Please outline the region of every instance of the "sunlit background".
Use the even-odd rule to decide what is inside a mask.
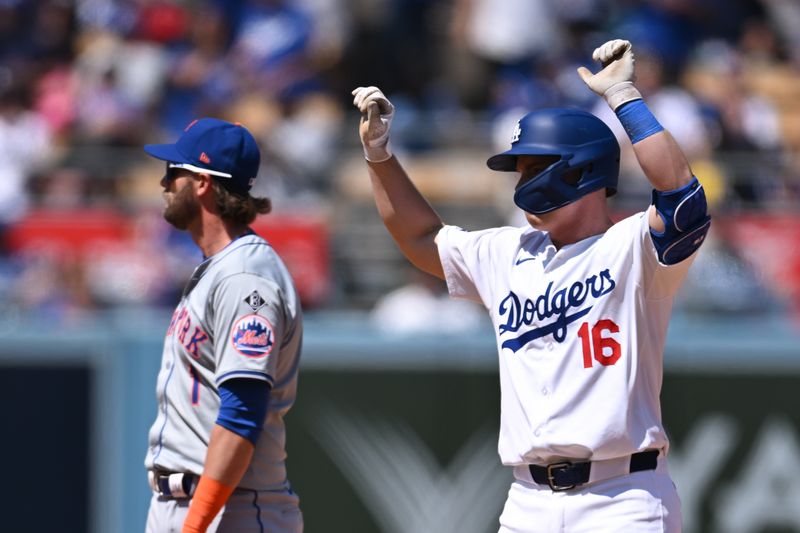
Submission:
[[[142,532],[149,494],[143,464],[147,429],[155,416],[155,379],[169,315],[201,254],[189,237],[170,228],[161,218],[163,164],[144,156],[142,144],[173,141],[194,117],[212,116],[243,123],[258,138],[263,162],[254,194],[273,199],[274,210],[253,225],[280,252],[295,278],[306,312],[306,338],[297,404],[288,417],[289,477],[300,495],[308,532],[466,533],[494,532],[511,476],[496,456],[499,395],[493,331],[482,307],[448,299],[443,283],[412,271],[390,240],[373,204],[349,91],[357,86],[379,85],[397,107],[392,133],[393,150],[445,221],[471,230],[525,222],[511,200],[514,175],[488,171],[484,160],[509,143],[515,121],[529,109],[571,105],[595,112],[613,127],[623,148],[623,170],[613,208],[619,218],[646,208],[651,192],[616,118],[576,75],[576,66],[591,65],[591,50],[611,37],[630,39],[636,52],[637,84],[654,113],[682,145],[707,193],[714,219],[711,232],[678,298],[666,348],[662,414],[672,439],[671,470],[682,498],[686,532],[800,532],[800,2],[791,0],[1,0],[0,5],[0,394],[3,428],[2,532]]]

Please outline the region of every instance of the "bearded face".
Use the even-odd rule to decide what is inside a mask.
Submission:
[[[165,220],[179,230],[186,230],[194,219],[199,215],[201,208],[199,201],[193,192],[191,181],[187,181],[182,188],[173,193],[165,193],[166,204],[163,214]]]

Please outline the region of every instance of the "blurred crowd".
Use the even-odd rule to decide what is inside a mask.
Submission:
[[[611,37],[623,37],[635,43],[638,86],[658,118],[682,144],[717,214],[797,211],[800,188],[800,3],[788,0],[0,0],[0,299],[8,309],[25,309],[63,320],[88,310],[119,306],[173,305],[184,279],[200,258],[192,243],[160,221],[160,166],[142,156],[143,143],[172,141],[195,116],[213,116],[244,123],[259,139],[264,159],[255,194],[271,196],[279,212],[326,214],[323,225],[335,233],[335,209],[347,209],[347,200],[333,185],[332,175],[358,146],[349,92],[358,85],[379,85],[400,110],[393,126],[393,144],[410,156],[462,147],[503,148],[516,119],[530,108],[559,105],[579,106],[597,113],[615,129],[626,152],[631,147],[613,116],[574,73],[578,65],[592,66],[591,50]],[[723,271],[761,295],[758,278],[747,273],[745,259],[720,243],[706,268],[711,282]],[[639,209],[650,193],[629,153],[616,205],[619,210]],[[120,225],[114,238],[96,242],[80,237],[82,216],[91,213],[98,227]],[[313,306],[348,306],[348,298],[333,279],[332,300],[313,302]],[[68,234],[62,247],[41,237],[60,228]]]

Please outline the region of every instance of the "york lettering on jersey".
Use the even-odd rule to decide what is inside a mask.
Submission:
[[[184,346],[187,351],[193,358],[198,359],[199,357],[199,345],[204,343],[208,339],[208,335],[204,331],[198,327],[195,327],[194,331],[190,339]]]
[[[195,326],[192,335],[187,335],[192,327],[192,321],[187,309],[184,307],[178,309],[173,313],[167,333],[168,337],[172,335],[177,331],[178,340],[193,358],[199,359],[199,347],[208,340],[208,336],[200,327]]]
[[[499,334],[518,331],[525,326],[530,326],[534,321],[543,322],[555,317],[552,322],[527,331],[516,337],[503,342],[502,347],[510,349],[515,352],[531,341],[552,334],[556,342],[563,342],[566,337],[568,325],[586,315],[594,305],[590,305],[579,309],[590,297],[595,300],[608,294],[617,286],[608,268],[597,274],[589,277],[582,281],[576,281],[567,287],[553,291],[553,282],[549,283],[544,293],[533,299],[521,299],[512,291],[500,302],[498,312],[500,317],[505,317],[505,322],[499,325]],[[568,313],[573,309],[578,309],[571,314]]]
[[[187,314],[184,319],[182,325],[178,329],[178,339],[181,344],[184,344],[186,341],[186,336],[188,332],[191,327],[191,317]]]

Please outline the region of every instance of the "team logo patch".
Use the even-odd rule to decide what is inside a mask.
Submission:
[[[253,292],[244,299],[244,301],[254,312],[266,305],[266,301],[262,298],[258,292],[254,290]]]
[[[263,317],[258,315],[252,314],[239,319],[234,325],[232,329],[231,342],[234,348],[240,353],[248,357],[259,358],[267,356],[272,350],[274,343],[274,335],[271,324]]]

